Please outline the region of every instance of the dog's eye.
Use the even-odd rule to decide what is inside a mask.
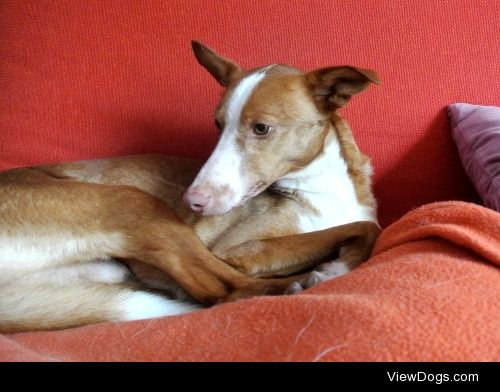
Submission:
[[[218,119],[215,119],[215,123],[214,121],[216,128],[220,131],[222,131],[223,127],[221,123]]]
[[[261,123],[257,123],[253,128],[253,133],[258,136],[264,136],[268,135],[272,128],[271,127],[271,126]]]

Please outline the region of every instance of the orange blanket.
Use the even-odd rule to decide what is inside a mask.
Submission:
[[[446,361],[500,361],[500,214],[476,205],[459,202],[446,202],[427,205],[413,211],[385,230],[376,245],[371,259],[352,273],[324,283],[299,295],[255,298],[218,306],[185,316],[126,323],[111,323],[55,332],[27,333],[0,337],[0,360],[129,361]]]

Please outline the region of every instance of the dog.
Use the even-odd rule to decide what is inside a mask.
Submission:
[[[246,70],[201,43],[192,41],[195,59],[226,89],[215,112],[215,123],[220,133],[218,144],[205,164],[190,159],[157,155],[129,156],[15,169],[0,173],[0,331],[7,332],[66,328],[100,322],[136,320],[188,313],[203,306],[263,294],[296,293],[321,281],[346,273],[367,259],[380,231],[376,216],[376,202],[371,189],[372,168],[369,159],[358,150],[349,126],[338,112],[351,98],[380,80],[374,71],[350,66],[328,67],[304,73],[295,68],[278,64]]]

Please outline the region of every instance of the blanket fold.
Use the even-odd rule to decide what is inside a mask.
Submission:
[[[405,243],[435,237],[448,241],[476,253],[495,265],[500,266],[500,213],[474,204],[456,201],[458,202],[441,202],[429,204],[407,213],[405,217],[384,230],[373,251],[372,257],[384,251]]]
[[[216,306],[212,308],[182,316],[128,323],[109,323],[61,331],[29,333],[0,336],[0,360],[131,361],[500,361],[500,214],[476,205],[460,202],[442,202],[424,206],[410,212],[383,232],[376,245],[369,261],[351,273],[323,283],[298,295],[254,298]]]

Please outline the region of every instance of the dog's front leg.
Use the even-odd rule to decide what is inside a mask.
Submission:
[[[340,276],[349,272],[358,266],[369,258],[374,245],[379,235],[381,230],[378,225],[373,224],[366,227],[365,235],[355,236],[348,241],[340,248],[338,257],[333,260],[325,262],[316,267],[308,274],[307,278],[300,281],[295,282],[288,288],[287,292],[291,294],[300,292],[327,280]]]
[[[304,277],[294,277],[278,279],[260,279],[249,276],[231,266],[211,253],[201,241],[191,227],[180,220],[167,205],[160,200],[135,188],[125,188],[121,194],[118,204],[122,214],[120,219],[115,220],[116,229],[124,233],[128,241],[122,252],[111,256],[126,259],[133,259],[157,267],[178,283],[190,296],[202,303],[209,304],[257,295],[270,294],[282,294],[291,283]]]
[[[249,275],[257,277],[265,277],[286,276],[312,268],[335,255],[342,254],[342,268],[351,270],[367,259],[380,232],[379,226],[372,222],[355,222],[348,224],[310,233],[260,240],[249,241],[223,252],[217,253],[217,256],[223,259],[228,263]]]

